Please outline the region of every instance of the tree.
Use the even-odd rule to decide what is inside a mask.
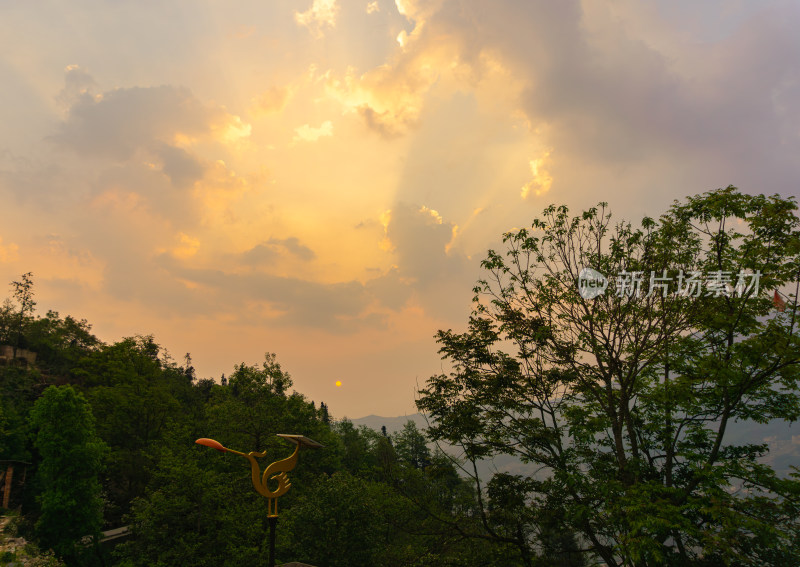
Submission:
[[[151,336],[127,338],[112,345],[105,345],[85,360],[79,369],[72,372],[83,384],[97,422],[97,433],[109,446],[104,489],[108,499],[107,518],[115,523],[119,522],[134,498],[143,494],[152,469],[154,448],[158,445],[170,422],[185,420],[190,417],[186,407],[182,407],[176,396],[183,389],[191,389],[191,384],[179,368],[163,363],[158,357],[160,348]]]
[[[507,498],[509,491],[490,483],[489,490],[474,472],[483,517],[481,534],[513,542],[531,558],[553,553],[552,539],[537,531],[537,519],[545,509],[560,530],[576,534],[583,552],[610,565],[793,564],[799,560],[792,539],[800,508],[800,482],[778,476],[760,460],[767,447],[726,445],[726,428],[734,421],[796,420],[800,415],[798,386],[797,286],[784,312],[773,310],[772,292],[800,279],[800,236],[794,199],[747,195],[730,186],[675,203],[658,221],[645,217],[639,229],[626,222],[613,223],[604,203],[572,218],[566,207],[550,206],[531,228],[505,234],[506,254],[490,251],[482,264],[488,275],[476,284],[474,304],[466,332],[439,331],[440,354],[452,364],[452,373],[430,377],[417,405],[434,420],[428,435],[461,447],[468,462],[498,454],[513,454],[537,468],[525,481],[525,506],[529,524],[514,532],[507,522],[491,523],[492,499]]]
[[[44,317],[39,317],[31,321],[27,329],[26,340],[29,349],[37,353],[36,364],[45,374],[60,378],[70,378],[72,373],[79,367],[83,358],[89,356],[100,346],[100,342],[91,332],[91,326],[85,319],[77,320],[70,316],[61,318],[58,312],[50,310]]]
[[[408,420],[401,431],[397,433],[393,436],[394,446],[398,458],[415,468],[420,469],[430,464],[431,453],[427,446],[427,440],[423,434],[412,420]]]
[[[265,449],[268,443],[274,443],[274,434],[279,432],[277,426],[283,413],[287,401],[286,391],[292,384],[290,375],[282,369],[274,353],[265,353],[265,359],[260,368],[256,365],[239,364],[228,378],[227,387],[216,390],[216,396],[208,411],[212,429],[217,428],[226,435],[219,440],[227,445],[242,447],[250,450],[261,451]]]
[[[294,554],[288,559],[333,567],[372,567],[383,564],[378,559],[387,546],[385,525],[380,511],[390,497],[380,485],[355,477],[346,472],[337,472],[328,478],[320,477],[286,514],[279,531],[281,536],[291,535],[290,541],[282,542],[288,553]]]
[[[375,449],[381,437],[377,432],[365,426],[356,427],[352,422],[345,418],[336,423],[333,429],[341,441],[343,450],[342,461],[343,468],[353,474],[371,476],[379,465]]]
[[[15,314],[13,338],[14,356],[16,359],[17,349],[23,345],[23,334],[32,316],[36,303],[33,299],[33,273],[29,272],[22,275],[20,281],[13,281],[11,285],[13,289],[13,296],[19,307],[19,312]]]
[[[34,444],[41,457],[36,474],[36,480],[42,491],[38,499],[41,505],[41,514],[36,524],[36,532],[42,543],[55,551],[57,555],[76,565],[79,554],[79,541],[86,536],[93,537],[96,543],[102,524],[102,503],[98,478],[101,469],[105,445],[96,435],[94,429],[94,419],[89,404],[82,395],[69,386],[50,386],[35,404],[30,416],[31,425],[35,432]]]
[[[263,501],[252,489],[245,466],[237,460],[222,457],[214,451],[204,450],[190,441],[177,436],[169,439],[157,452],[157,462],[146,494],[134,500],[128,519],[134,537],[114,550],[114,554],[123,566],[162,567],[177,565],[229,566],[236,565],[260,565],[265,554],[258,547],[264,540],[266,507]]]
[[[268,454],[259,461],[263,470],[269,463],[289,456],[295,447],[275,434],[280,433],[302,433],[322,443],[325,450],[301,452],[299,465],[288,474],[293,487],[280,501],[281,526],[277,533],[286,532],[283,518],[305,491],[314,486],[317,477],[341,468],[341,446],[331,429],[320,421],[316,409],[300,394],[277,394],[258,368],[234,372],[227,387],[200,380],[194,386],[205,410],[190,424],[170,420],[161,441],[153,451],[154,462],[149,465],[147,488],[142,496],[135,498],[128,518],[134,538],[114,551],[124,565],[166,566],[171,565],[257,565],[266,561],[267,501],[253,490],[250,465],[245,459],[209,450],[193,443],[199,437],[213,437],[228,446],[245,452],[265,450]]]
[[[321,421],[327,425],[331,425],[331,418],[329,412],[329,408],[325,402],[320,402],[319,414]]]

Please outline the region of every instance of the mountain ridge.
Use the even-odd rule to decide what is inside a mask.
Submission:
[[[800,423],[794,423],[783,420],[773,420],[765,424],[750,422],[732,422],[726,431],[724,445],[767,444],[769,452],[760,460],[773,468],[779,476],[786,477],[792,472],[792,466],[800,467]],[[422,430],[427,429],[428,422],[424,415],[416,413],[402,416],[379,416],[374,414],[350,420],[354,425],[368,427],[380,433],[382,426],[386,426],[388,435],[401,430],[407,421],[411,420]],[[478,468],[483,478],[487,473],[502,472],[513,474],[532,474],[537,466],[507,455],[500,455],[489,461],[482,462]]]

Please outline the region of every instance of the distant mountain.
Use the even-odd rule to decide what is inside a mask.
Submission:
[[[420,430],[427,429],[428,423],[422,414],[417,413],[409,415],[394,417],[385,417],[373,415],[351,420],[355,426],[365,426],[376,431],[380,432],[382,426],[386,425],[387,433],[391,434],[400,431],[409,420],[414,422]],[[478,471],[482,480],[488,480],[495,472],[503,472],[522,475],[533,474],[536,468],[534,465],[522,463],[519,459],[510,456],[502,455],[492,460],[481,461],[478,465]],[[441,449],[458,458],[459,454],[458,449],[449,445],[441,444]],[[435,448],[435,444],[430,444],[431,448]]]
[[[381,431],[381,427],[385,425],[388,433],[394,433],[400,431],[409,420],[413,421],[419,429],[427,429],[427,423],[424,416],[418,412],[414,414],[395,417],[386,417],[371,415],[356,419],[351,419],[352,423],[359,426],[362,425],[379,432]]]
[[[800,467],[800,423],[793,424],[784,420],[774,420],[766,424],[759,424],[750,422],[730,424],[726,432],[726,445],[768,444],[769,452],[762,461],[769,465],[781,476],[787,476],[791,471],[791,466]],[[427,429],[427,421],[423,415],[417,413],[409,415],[394,417],[385,417],[373,415],[351,420],[357,426],[365,426],[379,432],[384,425],[390,435],[401,430],[407,421],[411,420],[421,429]],[[489,474],[496,472],[525,475],[532,474],[537,469],[534,465],[522,463],[519,459],[508,456],[498,456],[494,460],[482,462],[479,468],[482,478],[488,478]],[[457,450],[451,447],[449,453],[457,456]]]

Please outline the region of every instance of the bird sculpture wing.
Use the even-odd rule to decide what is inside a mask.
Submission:
[[[266,451],[245,453],[229,449],[227,451],[247,458],[251,466],[251,477],[255,490],[264,497],[271,499],[278,498],[287,492],[291,486],[291,484],[286,473],[292,470],[297,463],[300,446],[299,443],[290,457],[273,463],[267,467],[262,476],[256,457],[261,458],[266,456]],[[268,485],[268,480],[277,480],[278,486],[276,490],[271,490]]]
[[[298,455],[300,448],[299,443],[290,457],[270,464],[265,470],[261,479],[263,487],[271,494],[270,498],[276,498],[286,493],[292,485],[286,473],[293,470],[298,460]],[[278,488],[274,491],[270,490],[267,484],[269,480],[276,480],[278,483]]]

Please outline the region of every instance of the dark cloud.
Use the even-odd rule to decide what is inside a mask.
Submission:
[[[297,237],[291,237],[283,239],[271,238],[266,242],[271,245],[282,247],[294,256],[302,260],[307,261],[311,260],[315,258],[315,253],[309,248],[301,243]]]
[[[334,332],[354,331],[363,326],[366,315],[365,311],[373,299],[361,284],[355,281],[327,284],[257,272],[243,274],[207,269],[199,269],[182,266],[166,255],[158,258],[158,264],[175,277],[202,285],[208,296],[215,298],[214,303],[250,318],[258,316],[248,313],[244,306],[259,303],[266,305],[275,315],[264,321],[269,324],[321,328]]]
[[[94,95],[98,86],[93,77],[84,69],[76,65],[71,65],[66,68],[65,75],[65,83],[64,88],[56,95],[56,100],[63,105],[68,108],[74,105],[84,98],[90,101],[94,99]]]
[[[358,107],[358,111],[368,128],[381,135],[383,138],[390,139],[396,138],[407,133],[410,128],[416,123],[416,117],[407,115],[409,114],[402,111],[396,114],[388,110],[381,112],[377,111],[368,105],[365,104]]]
[[[212,123],[223,121],[225,116],[222,111],[205,106],[185,88],[169,86],[147,88],[135,87],[112,90],[97,97],[82,97],[70,108],[68,116],[52,139],[58,144],[79,154],[106,157],[124,161],[133,156],[138,149],[151,147],[155,142],[169,143],[178,132],[190,137],[210,133]]]
[[[156,161],[160,166],[162,173],[168,177],[173,187],[186,189],[205,176],[206,168],[201,160],[184,147],[178,145],[178,140],[214,139],[218,135],[224,135],[233,129],[245,133],[246,128],[237,117],[230,115],[220,107],[203,103],[187,88],[171,86],[121,88],[98,93],[96,82],[86,71],[72,65],[66,70],[65,87],[58,96],[59,100],[69,105],[67,115],[49,139],[59,148],[69,150],[86,159],[112,160],[117,163]]]
[[[303,261],[309,261],[314,259],[316,255],[313,250],[302,244],[297,237],[289,237],[284,239],[272,238],[251,248],[242,254],[243,260],[249,264],[267,265],[277,260],[285,253]]]
[[[387,237],[391,243],[397,260],[397,269],[371,283],[376,293],[388,305],[395,308],[405,302],[411,294],[429,313],[439,316],[450,317],[463,314],[465,307],[469,305],[469,292],[477,276],[476,265],[459,252],[448,248],[454,236],[455,225],[442,219],[437,212],[422,206],[400,204],[393,208],[386,232]]]
[[[263,243],[255,246],[242,254],[242,258],[247,264],[264,265],[268,265],[281,257],[278,251],[275,247],[268,244]]]
[[[191,187],[194,183],[202,178],[205,172],[205,169],[199,160],[183,149],[167,145],[163,145],[155,151],[162,161],[162,170],[170,179],[173,186],[180,188]]]
[[[406,278],[411,278],[423,286],[439,277],[444,273],[452,271],[453,264],[459,262],[458,257],[450,256],[446,253],[446,247],[453,237],[453,225],[442,220],[438,213],[424,207],[400,204],[392,209],[386,235],[394,249],[397,258],[399,275]]]
[[[765,192],[795,192],[800,176],[800,107],[800,37],[794,24],[800,17],[800,4],[780,1],[736,5],[733,9],[727,3],[663,2],[631,6],[546,0],[486,2],[445,0],[434,10],[426,9],[425,23],[410,46],[393,65],[398,75],[422,51],[446,43],[454,48],[458,62],[470,65],[474,79],[479,80],[484,56],[497,57],[525,86],[518,101],[539,141],[553,149],[555,188],[571,195],[584,191],[576,162],[603,175],[594,177],[594,191],[617,191],[622,184],[634,188],[646,175],[631,172],[644,167],[652,180],[649,190],[670,191],[670,198],[732,182]],[[369,124],[376,117],[362,114]],[[672,171],[664,171],[665,164],[672,164]],[[677,181],[693,183],[689,189]]]
[[[397,311],[401,310],[412,296],[414,290],[410,282],[400,276],[398,269],[394,268],[384,274],[370,280],[366,283],[366,289],[384,306],[392,310]]]

